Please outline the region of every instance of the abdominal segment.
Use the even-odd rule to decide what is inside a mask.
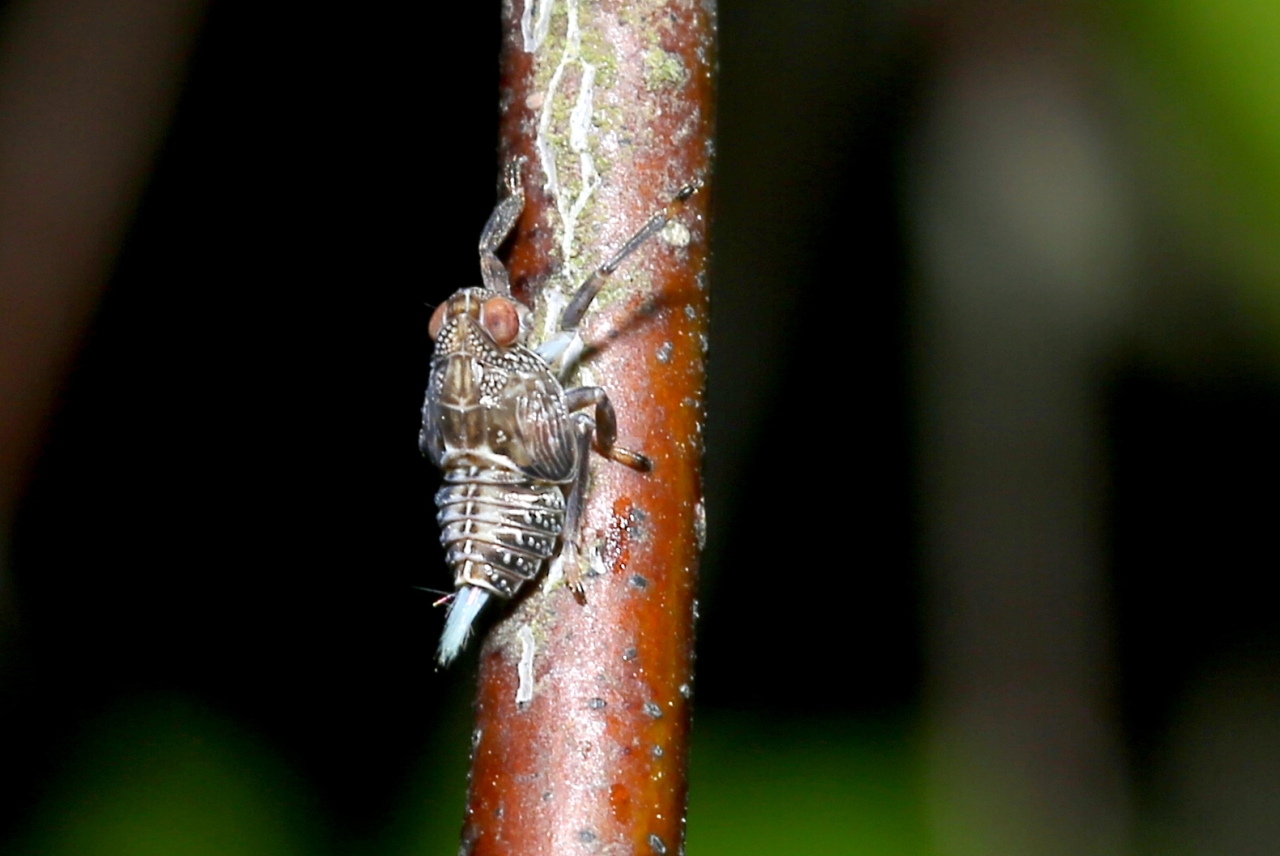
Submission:
[[[543,562],[554,554],[557,540],[564,526],[565,504],[563,492],[556,484],[532,483],[521,473],[499,468],[489,469],[467,466],[447,470],[444,485],[436,494],[437,516],[448,565],[453,570],[455,586],[472,585],[508,598],[514,595],[523,583],[537,575]]]

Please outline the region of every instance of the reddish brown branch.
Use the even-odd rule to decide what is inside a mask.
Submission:
[[[678,224],[628,258],[587,315],[583,333],[591,348],[585,365],[595,383],[609,391],[618,413],[620,443],[650,455],[654,472],[641,475],[598,457],[593,458],[591,494],[581,545],[599,572],[586,579],[587,604],[581,607],[564,585],[538,584],[492,629],[482,651],[464,851],[479,856],[590,853],[674,854],[682,850],[695,579],[702,519],[700,468],[706,313],[707,192],[704,187],[677,216]],[[688,182],[707,178],[711,149],[713,18],[696,2],[555,2],[540,39],[539,14],[517,2],[505,6],[502,96],[502,160],[525,155],[528,201],[508,260],[518,292],[543,314],[553,293],[564,295]],[[575,221],[570,208],[583,192],[584,158],[600,178]]]

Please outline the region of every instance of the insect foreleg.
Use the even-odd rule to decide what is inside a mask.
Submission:
[[[634,234],[624,244],[611,258],[593,272],[583,283],[571,299],[561,316],[560,330],[569,331],[576,328],[607,280],[632,253],[662,229],[672,218],[682,203],[696,191],[699,185],[695,183],[684,186],[662,210],[656,213]]]
[[[505,180],[508,195],[497,203],[482,232],[479,242],[480,263],[483,282],[487,289],[506,295],[511,293],[508,272],[496,253],[513,229],[523,209],[525,200],[520,171],[524,158],[517,158],[507,165]]]
[[[614,445],[616,437],[616,417],[614,409],[604,389],[599,387],[579,387],[566,392],[566,408],[571,411],[594,405],[595,409],[594,428],[595,447],[600,454],[637,471],[648,472],[652,467],[650,460],[643,454]]]

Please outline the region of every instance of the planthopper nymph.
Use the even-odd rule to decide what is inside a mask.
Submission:
[[[492,598],[510,599],[559,551],[567,582],[581,602],[582,592],[576,541],[587,487],[588,461],[591,449],[634,470],[649,471],[651,462],[641,454],[615,445],[616,419],[606,390],[595,386],[563,387],[584,347],[577,328],[605,281],[630,254],[661,229],[697,185],[685,186],[608,260],[586,279],[563,309],[555,334],[533,346],[531,310],[512,296],[508,272],[495,253],[513,229],[524,206],[520,159],[509,163],[505,176],[506,196],[499,201],[481,233],[479,250],[483,287],[462,288],[435,309],[428,330],[435,344],[419,440],[421,452],[444,471],[443,485],[435,496],[446,560],[454,575],[455,594],[450,600],[437,658],[443,667],[451,663],[465,646],[477,616]]]

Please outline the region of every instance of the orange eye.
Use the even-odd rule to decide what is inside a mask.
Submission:
[[[497,345],[504,347],[513,343],[519,335],[520,321],[516,308],[511,301],[503,297],[494,297],[484,303],[481,310],[481,324],[489,335]]]
[[[435,341],[443,324],[444,320],[447,301],[437,306],[430,319],[428,331],[431,339]]]

